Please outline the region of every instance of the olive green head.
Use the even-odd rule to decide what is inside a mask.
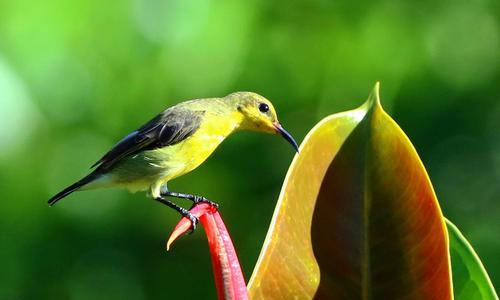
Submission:
[[[278,120],[276,111],[272,103],[264,97],[255,93],[249,92],[236,92],[225,97],[242,117],[242,121],[240,128],[248,130],[277,134],[283,136],[298,152],[298,146],[293,138],[281,125]]]

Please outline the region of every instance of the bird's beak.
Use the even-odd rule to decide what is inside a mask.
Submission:
[[[277,134],[278,133],[286,139],[294,148],[297,152],[299,152],[299,148],[297,143],[291,135],[291,134],[284,129],[280,123],[277,122],[273,124],[275,129],[277,130]]]

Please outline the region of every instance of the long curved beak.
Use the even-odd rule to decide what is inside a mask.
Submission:
[[[297,152],[299,152],[299,148],[297,143],[290,133],[285,130],[280,123],[273,123],[274,127],[280,135],[284,137],[294,148]]]

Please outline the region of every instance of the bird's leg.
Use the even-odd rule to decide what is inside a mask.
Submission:
[[[190,234],[194,232],[199,221],[199,219],[195,216],[188,210],[166,199],[162,197],[158,197],[153,199],[172,208],[179,212],[182,216],[188,218],[191,222],[192,226],[190,232]]]
[[[194,202],[194,204],[201,203],[206,203],[217,209],[218,209],[219,205],[216,203],[202,196],[174,192],[168,191],[162,191],[161,194],[163,196],[169,196],[184,199],[186,199]]]

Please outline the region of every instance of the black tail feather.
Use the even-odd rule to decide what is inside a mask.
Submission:
[[[83,186],[91,182],[96,179],[99,175],[95,173],[92,173],[75,183],[69,186],[60,192],[58,193],[48,200],[48,204],[51,206],[53,205],[60,200],[70,194],[79,189]]]

